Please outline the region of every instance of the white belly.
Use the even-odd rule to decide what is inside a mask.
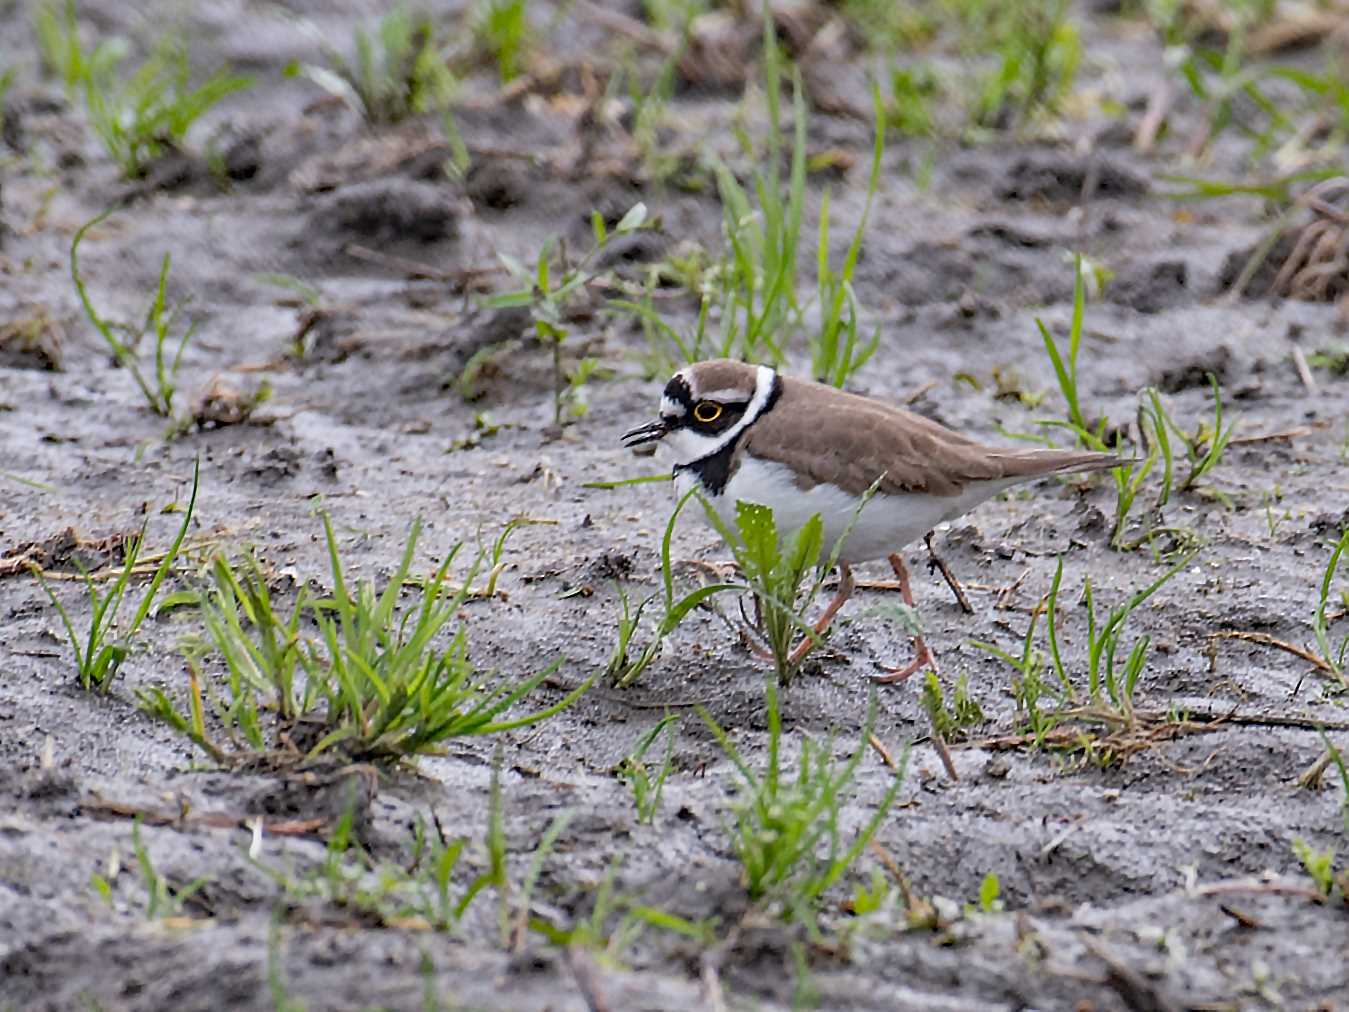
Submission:
[[[734,527],[736,501],[755,502],[772,508],[780,535],[787,536],[798,530],[816,513],[821,515],[824,531],[825,558],[853,520],[859,500],[831,485],[818,485],[804,491],[794,484],[791,472],[784,465],[747,458],[732,476],[723,495],[713,502],[723,521]],[[941,497],[922,493],[876,494],[862,509],[840,554],[840,560],[853,564],[885,557],[917,540],[940,523],[960,516],[981,502],[1014,483],[1016,479],[971,484],[959,496]],[[695,481],[689,472],[679,472],[675,480],[676,493],[682,497]]]

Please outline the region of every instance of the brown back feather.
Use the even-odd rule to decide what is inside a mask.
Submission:
[[[1027,479],[1052,474],[1103,469],[1120,463],[1112,454],[1050,449],[1021,450],[984,445],[917,414],[819,384],[783,377],[783,393],[775,406],[749,428],[742,443],[743,451],[790,466],[799,476],[798,483],[804,488],[830,482],[858,496],[883,474],[880,490],[887,493],[921,492],[944,497],[958,495],[968,483],[1004,479]]]

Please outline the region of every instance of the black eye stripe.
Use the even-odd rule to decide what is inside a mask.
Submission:
[[[717,405],[722,409],[714,418],[704,421],[698,417],[698,408],[705,404],[715,404],[716,402],[699,401],[690,417],[689,425],[698,431],[708,434],[719,434],[738,422],[743,415],[747,407],[746,403],[729,403]]]

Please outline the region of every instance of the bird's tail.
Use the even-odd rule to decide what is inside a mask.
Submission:
[[[1002,460],[1008,476],[1029,477],[1092,472],[1129,464],[1133,460],[1105,452],[1051,449],[1047,448],[1008,453]]]

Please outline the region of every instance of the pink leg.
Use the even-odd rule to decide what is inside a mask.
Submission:
[[[912,640],[916,656],[910,664],[901,668],[886,668],[887,674],[878,676],[872,676],[872,682],[879,684],[891,684],[903,681],[924,667],[930,667],[936,672],[938,663],[921,635],[913,635]],[[898,553],[890,554],[888,559],[896,575],[904,603],[913,609],[914,604],[908,572],[902,557]]]
[[[850,568],[846,562],[839,562],[840,578],[838,590],[813,627],[814,631],[818,636],[826,630],[838,612],[854,592],[855,582]],[[794,649],[787,663],[793,667],[801,662],[815,644],[815,638],[807,637]]]

